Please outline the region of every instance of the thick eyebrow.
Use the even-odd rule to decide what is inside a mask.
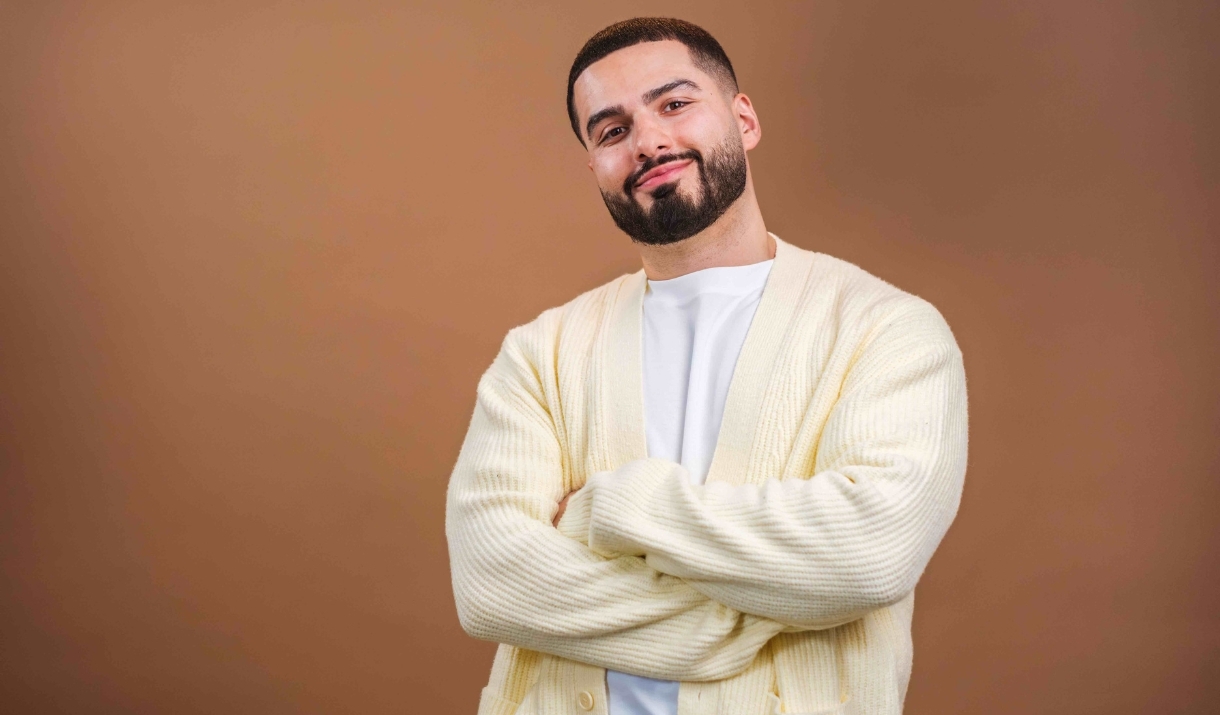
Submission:
[[[688,79],[677,79],[666,84],[647,91],[640,96],[644,104],[649,104],[670,91],[681,87],[685,87],[697,90],[701,89],[697,83]],[[598,111],[590,116],[586,124],[586,133],[590,141],[593,137],[592,133],[595,126],[606,119],[618,115],[625,114],[624,108],[620,105],[615,105]]]
[[[648,91],[640,96],[644,104],[650,104],[663,95],[671,91],[680,87],[687,87],[696,90],[700,90],[700,87],[694,82],[688,79],[677,79],[666,84]]]
[[[616,105],[601,110],[591,115],[586,124],[586,132],[590,142],[593,138],[592,132],[595,126],[606,119],[615,116],[625,114],[625,111],[622,105]]]

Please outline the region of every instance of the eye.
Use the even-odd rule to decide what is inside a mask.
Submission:
[[[603,134],[601,141],[604,142],[619,135],[620,131],[626,131],[626,128],[621,126],[617,126],[612,128]]]
[[[676,108],[681,108],[682,106],[686,106],[689,102],[681,100],[673,100],[665,104],[665,109]]]

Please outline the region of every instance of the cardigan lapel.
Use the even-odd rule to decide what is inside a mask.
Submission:
[[[603,332],[604,343],[600,351],[602,379],[597,397],[602,406],[601,413],[605,419],[603,433],[606,437],[602,469],[615,469],[630,461],[647,457],[647,446],[644,418],[642,367],[642,308],[646,282],[643,269],[623,277],[608,311],[606,328]]]
[[[815,254],[786,243],[773,234],[769,234],[776,242],[776,256],[733,372],[716,446],[706,480],[745,483],[770,377],[775,373],[774,365],[806,281]],[[604,424],[606,469],[616,468],[630,461],[647,457],[642,370],[642,307],[647,278],[641,270],[623,278],[608,312],[600,355],[603,361],[598,395],[605,420]]]
[[[787,243],[771,232],[771,236],[776,242],[776,257],[734,369],[713,456],[705,482],[721,481],[736,484],[748,483],[751,454],[761,422],[766,394],[771,378],[778,372],[775,364],[806,282],[814,254]]]

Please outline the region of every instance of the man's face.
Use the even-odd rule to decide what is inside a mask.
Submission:
[[[618,226],[636,241],[656,245],[676,242],[699,232],[716,221],[745,190],[748,174],[745,152],[757,143],[757,133],[743,132],[737,114],[744,109],[753,118],[748,99],[741,94],[731,100],[711,76],[693,63],[686,47],[677,41],[645,42],[616,51],[588,67],[574,83],[574,103],[590,164],[607,207]]]

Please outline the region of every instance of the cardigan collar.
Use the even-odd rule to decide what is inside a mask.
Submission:
[[[798,304],[815,254],[787,243],[770,233],[776,244],[776,256],[733,372],[716,446],[706,481],[747,482],[751,455],[770,379],[790,321]],[[630,461],[647,457],[642,374],[642,307],[647,278],[642,269],[623,278],[610,310],[600,356],[604,369],[597,391],[603,419],[607,468],[616,468]]]

